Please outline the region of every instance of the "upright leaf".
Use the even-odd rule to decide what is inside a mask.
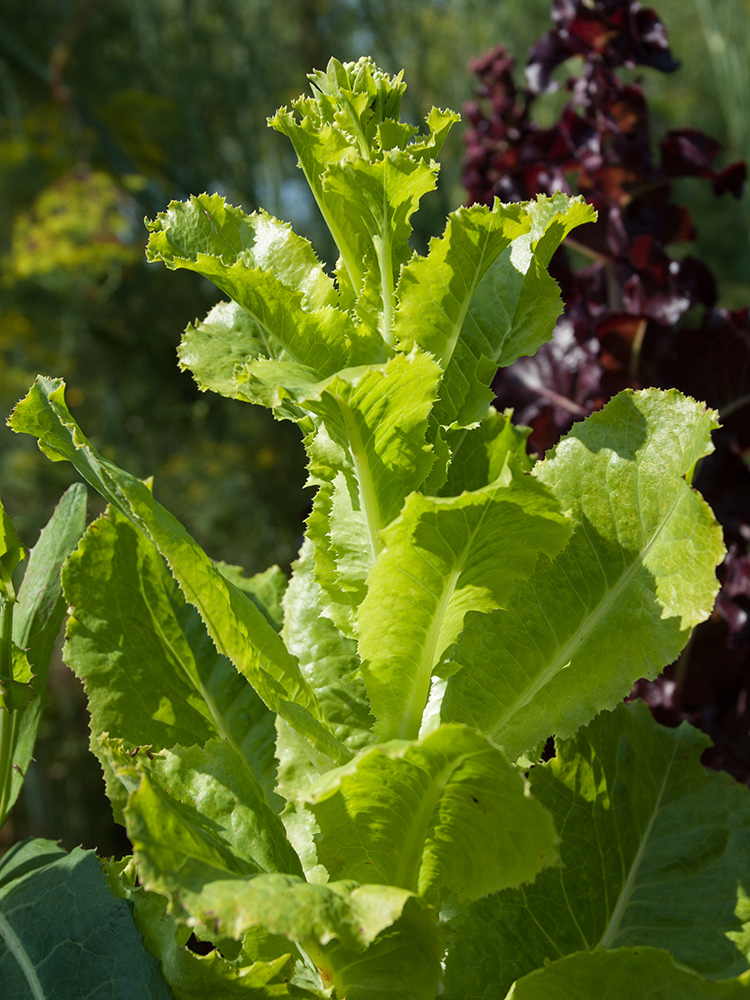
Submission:
[[[496,204],[492,214],[498,213],[498,223],[509,238],[518,230],[511,243],[498,255],[472,290],[460,335],[453,350],[446,359],[446,369],[436,414],[440,423],[447,426],[455,421],[466,427],[482,417],[492,396],[489,386],[499,366],[506,367],[522,354],[532,354],[551,337],[555,322],[562,309],[559,288],[546,270],[552,254],[572,228],[595,219],[595,211],[580,199],[570,199],[559,193],[549,198],[544,195],[519,207]],[[442,287],[440,270],[435,276],[427,263],[424,268],[432,295],[449,309],[451,293]],[[447,273],[452,275],[468,266],[463,256],[448,257]],[[526,219],[518,215],[520,208],[527,214]],[[434,244],[433,253],[443,248]]]
[[[431,498],[412,493],[399,519],[381,533],[386,546],[369,577],[367,594],[358,617],[359,650],[367,688],[380,739],[413,739],[418,735],[434,668],[446,648],[457,640],[469,611],[489,612],[505,605],[516,581],[531,574],[539,551],[554,557],[565,544],[571,529],[553,496],[537,482],[506,464],[497,480],[488,487],[449,498]]]
[[[457,672],[448,681],[442,718],[475,726],[514,757],[552,733],[565,738],[603,709],[614,707],[641,677],[653,677],[681,652],[694,625],[709,616],[718,587],[714,568],[724,554],[720,529],[700,496],[685,481],[699,457],[711,450],[710,431],[716,426],[713,412],[675,391],[622,392],[601,411],[576,426],[547,460],[534,468],[534,475],[552,489],[577,526],[565,551],[551,564],[541,558],[535,573],[518,587],[508,608],[483,616],[467,616],[464,632],[448,656]]]
[[[82,484],[76,484],[66,491],[30,553],[29,561],[14,607],[12,637],[17,649],[25,651],[33,676],[29,679],[31,697],[18,707],[9,719],[3,718],[2,726],[11,728],[10,749],[2,754],[0,763],[8,795],[0,812],[0,826],[17,798],[31,761],[42,711],[44,706],[48,669],[65,614],[60,578],[62,565],[85,529],[86,491]]]

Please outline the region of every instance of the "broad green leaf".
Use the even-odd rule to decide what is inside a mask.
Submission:
[[[750,994],[750,975],[722,982],[711,982],[684,968],[666,952],[648,947],[624,948],[611,952],[600,950],[590,953],[578,953],[552,963],[517,982],[507,995],[506,1000],[598,1000],[604,996],[609,1000],[698,1000],[745,1000]],[[469,994],[455,994],[456,1000],[469,1000]]]
[[[70,460],[82,476],[127,517],[153,542],[164,557],[188,601],[198,609],[219,652],[225,654],[246,677],[269,708],[285,717],[322,757],[341,763],[350,755],[321,723],[319,707],[313,693],[302,677],[297,663],[267,620],[246,594],[226,580],[180,523],[155,500],[145,485],[98,454],[87,441],[64,404],[64,382],[40,376],[25,399],[16,406],[9,422],[13,430],[31,434],[39,439],[40,448],[54,461]]]
[[[12,582],[12,575],[16,567],[25,557],[25,552],[16,533],[11,520],[0,503],[0,600],[11,600],[15,598],[15,593]]]
[[[404,887],[438,906],[452,894],[464,903],[504,887],[532,880],[543,866],[557,861],[556,834],[549,815],[527,794],[523,777],[481,735],[458,725],[440,728],[417,743],[405,744],[399,741],[369,749],[350,764],[325,776],[309,795],[321,830],[317,853],[332,878],[376,882]]]
[[[336,989],[336,995],[351,1000],[371,1000],[376,997],[386,1000],[434,1000],[439,985],[441,960],[443,951],[442,942],[430,914],[412,899],[406,901],[402,914],[392,925],[381,932],[364,952],[347,948],[335,940],[321,948],[309,948],[321,970],[321,977],[326,984],[330,982]],[[378,893],[388,887],[362,886],[363,890]],[[368,909],[379,902],[376,896],[368,901]]]
[[[0,754],[0,767],[6,795],[0,809],[0,827],[17,798],[31,761],[45,698],[48,669],[65,614],[60,580],[61,566],[85,529],[86,491],[80,483],[66,490],[30,554],[29,561],[13,610],[12,637],[16,651],[15,680],[28,679],[30,697],[22,699],[17,711],[12,713],[9,719],[4,711],[1,728],[10,727],[8,753]],[[21,663],[20,651],[25,651],[25,664]]]
[[[79,1000],[83,997],[137,997],[141,1000],[171,1000],[172,995],[159,970],[158,962],[146,951],[128,903],[111,895],[94,852],[75,848],[69,855],[50,840],[25,840],[11,848],[0,861],[0,978],[3,1000]]]
[[[574,427],[546,461],[535,466],[533,474],[550,488],[577,525],[567,549],[551,564],[542,556],[533,575],[518,587],[507,609],[482,616],[467,616],[464,632],[447,656],[457,673],[448,680],[442,719],[467,723],[486,734],[513,758],[552,733],[565,738],[605,708],[613,708],[642,676],[652,678],[681,652],[694,626],[709,616],[718,587],[714,569],[724,552],[719,526],[702,498],[685,482],[698,458],[711,450],[710,433],[716,425],[714,413],[676,391],[627,391],[612,399],[605,408]]]
[[[188,326],[179,345],[178,354],[181,369],[190,371],[201,391],[209,390],[231,398],[237,398],[239,394],[235,377],[235,369],[252,359],[260,357],[269,357],[284,361],[290,360],[288,352],[269,341],[262,329],[246,309],[232,301],[216,303],[203,321]]]
[[[685,723],[675,730],[658,725],[641,702],[603,714],[569,740],[559,742],[555,759],[530,771],[531,792],[553,815],[560,837],[560,867],[543,871],[532,886],[504,892],[475,904],[457,923],[448,960],[448,982],[455,996],[483,996],[489,984],[500,997],[517,978],[552,961],[581,950],[652,946],[670,951],[680,963],[712,979],[727,979],[750,970],[750,900],[746,878],[750,865],[750,791],[727,774],[706,770],[699,761],[709,739]]]
[[[112,508],[92,525],[66,565],[63,579],[66,600],[71,609],[63,657],[85,686],[93,736],[106,732],[131,748],[146,745],[159,750],[181,745],[203,744],[219,736],[229,741],[236,754],[238,767],[250,769],[271,796],[275,778],[272,754],[273,717],[245,678],[215,648],[197,614],[186,602],[158,551],[125,516]],[[116,816],[121,821],[124,794],[111,782],[105,753],[101,758]],[[91,747],[97,752],[99,744],[94,740]]]
[[[434,356],[443,369],[448,366],[464,325],[471,301],[484,275],[500,254],[518,237],[530,230],[531,218],[525,207],[518,203],[503,206],[497,199],[492,209],[482,204],[461,208],[449,215],[443,236],[432,238],[427,256],[414,255],[401,271],[396,293],[398,302],[394,325],[395,344],[402,350],[410,350],[415,344]]]
[[[520,355],[533,353],[551,337],[555,322],[562,309],[559,288],[546,270],[551,256],[570,230],[595,218],[595,211],[580,199],[571,199],[559,192],[551,197],[539,195],[536,202],[524,203],[528,232],[522,233],[497,257],[478,283],[471,298],[461,332],[447,366],[435,415],[441,424],[449,425],[455,421],[465,427],[482,417],[492,396],[489,387],[498,367],[507,367]],[[497,205],[495,212],[510,213],[512,221],[519,208]],[[450,270],[465,268],[463,258],[453,261],[449,259]],[[434,294],[442,299],[447,293],[439,292],[439,282]]]
[[[561,549],[570,535],[570,526],[554,497],[538,482],[507,463],[493,484],[452,498],[427,498],[417,493],[410,495],[399,518],[380,534],[387,548],[379,557],[368,580],[368,593],[359,611],[358,630],[362,670],[380,738],[414,739],[418,735],[434,669],[445,649],[457,640],[469,611],[489,612],[505,605],[517,580],[530,576],[539,551],[553,558]]]
[[[280,222],[261,210],[249,216],[228,204],[218,195],[202,195],[185,202],[174,202],[148,226],[151,232],[146,257],[172,268],[187,268],[207,277],[248,313],[255,326],[249,330],[245,320],[239,328],[241,346],[265,345],[260,356],[291,359],[316,370],[320,378],[353,364],[371,361],[373,357],[352,355],[352,339],[357,333],[348,314],[336,307],[337,296],[331,279],[326,275],[308,242],[295,235],[288,224]],[[224,332],[217,343],[234,358],[238,350]],[[198,356],[199,365],[206,348]],[[216,359],[209,364],[217,368]]]

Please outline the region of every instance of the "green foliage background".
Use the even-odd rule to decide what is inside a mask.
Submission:
[[[418,122],[432,105],[460,109],[474,85],[466,61],[502,41],[522,63],[527,48],[549,24],[549,0],[429,0],[5,0],[0,15],[0,410],[6,415],[39,371],[67,379],[71,408],[103,452],[140,477],[155,475],[155,492],[213,556],[257,572],[274,560],[286,567],[295,554],[305,513],[303,454],[293,426],[274,424],[266,411],[198,394],[189,375],[178,371],[175,350],[181,331],[216,301],[215,289],[194,276],[145,264],[143,218],[192,193],[217,191],[249,212],[260,205],[291,222],[329,259],[332,255],[287,144],[264,126],[266,117],[301,92],[308,70],[324,67],[331,55],[347,61],[368,53],[389,72],[407,69],[406,114]],[[748,92],[750,0],[655,0],[683,68],[673,77],[644,72],[657,136],[670,127],[700,127],[726,144],[726,160],[750,156]],[[106,802],[92,807],[88,798],[99,780],[95,762],[83,750],[85,711],[71,676],[62,668],[52,673],[53,694],[38,758],[15,818],[2,834],[6,844],[26,832],[115,851]],[[32,442],[15,437],[0,427],[0,494],[22,537],[30,544],[72,473],[43,459]],[[696,251],[720,274],[722,302],[738,306],[750,301],[747,199],[741,226],[728,203],[717,206],[699,182],[686,181],[684,198],[691,203],[702,239]],[[460,129],[445,148],[440,188],[417,221],[417,241],[423,244],[460,201]],[[560,95],[549,97],[550,116]]]

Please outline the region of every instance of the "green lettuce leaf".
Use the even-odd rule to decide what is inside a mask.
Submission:
[[[66,565],[63,580],[66,600],[71,609],[64,652],[65,661],[84,684],[91,719],[92,749],[99,753],[98,735],[105,732],[131,749],[146,745],[159,750],[181,745],[202,744],[221,736],[235,749],[237,767],[249,769],[262,783],[269,797],[273,797],[275,774],[273,750],[274,718],[247,681],[224,656],[218,654],[194,608],[188,605],[157,550],[126,517],[112,508],[92,525]],[[117,820],[126,801],[118,782],[112,782],[106,752],[100,755]]]
[[[385,344],[392,344],[394,290],[400,265],[408,255],[409,221],[423,194],[434,188],[437,169],[435,158],[458,115],[433,109],[427,119],[428,135],[415,137],[415,129],[398,121],[400,103],[405,87],[400,74],[393,78],[379,70],[369,58],[343,64],[332,58],[325,71],[310,74],[313,96],[296,99],[292,112],[282,108],[268,123],[290,139],[303,172],[341,256],[337,275],[347,308],[359,298],[358,311],[369,329],[377,326]]]
[[[192,269],[213,282],[247,312],[253,324],[249,331],[246,320],[240,330],[242,346],[261,346],[260,356],[281,360],[288,359],[317,371],[319,379],[346,367],[372,360],[367,351],[364,357],[358,356],[351,342],[358,334],[348,314],[337,307],[337,295],[331,279],[325,274],[309,243],[294,233],[290,226],[260,210],[249,216],[228,204],[218,195],[193,196],[188,203],[174,202],[149,225],[151,234],[147,250],[148,260],[163,262],[167,267]],[[225,335],[217,342],[235,356],[234,342]],[[197,362],[200,366],[205,350],[199,352]],[[193,336],[193,351],[200,338]]]
[[[309,795],[321,831],[317,854],[333,879],[350,879],[396,885],[417,893],[427,901],[439,906],[451,895],[466,903],[503,887],[533,880],[540,868],[557,860],[556,834],[549,816],[527,793],[522,776],[479,734],[459,726],[446,726],[412,745],[396,741],[370,749],[349,765],[324,776]]]
[[[601,950],[571,955],[535,972],[516,983],[505,1000],[598,1000],[602,997],[612,1000],[668,1000],[745,1000],[750,994],[750,975],[722,982],[711,982],[684,968],[667,953],[650,947],[625,948],[610,952]],[[461,1000],[468,995],[460,993]]]
[[[403,329],[404,344],[425,339],[440,359],[445,373],[435,414],[439,424],[467,426],[482,418],[493,395],[489,387],[498,367],[506,367],[522,354],[532,354],[550,337],[562,307],[558,286],[546,270],[552,255],[570,230],[595,218],[595,211],[582,201],[559,193],[549,197],[539,195],[535,202],[504,206],[497,201],[492,211],[469,208],[454,213],[441,240],[433,240],[425,261],[414,260],[404,272],[403,304],[405,321],[411,318],[414,332]],[[484,250],[489,250],[489,266],[485,268]],[[417,317],[425,309],[427,320]]]
[[[364,597],[366,577],[383,545],[380,532],[399,514],[405,497],[423,483],[433,463],[432,449],[427,440],[428,416],[437,393],[440,369],[429,356],[419,351],[396,356],[383,365],[349,369],[321,382],[311,372],[298,366],[286,365],[287,380],[279,384],[280,366],[260,361],[247,366],[247,394],[277,410],[290,404],[313,415],[316,421],[306,440],[311,483],[319,487],[307,533],[315,545],[317,577],[324,594],[325,612],[345,634],[353,636],[356,609]]]
[[[489,986],[502,997],[515,979],[582,949],[651,947],[667,949],[683,965],[711,979],[727,979],[750,970],[750,902],[746,874],[750,867],[750,791],[725,773],[708,771],[699,762],[709,738],[685,723],[675,730],[656,724],[646,706],[639,702],[601,715],[573,738],[559,742],[555,759],[530,771],[533,796],[551,812],[560,833],[560,866],[542,871],[532,886],[506,891],[475,904],[456,923],[447,961],[447,991],[452,997],[484,997]]]
[[[539,551],[555,557],[569,537],[570,527],[556,500],[540,483],[506,463],[498,479],[489,486],[451,498],[433,498],[411,494],[400,517],[380,534],[386,546],[369,576],[367,595],[359,610],[358,631],[362,670],[380,738],[414,739],[418,735],[429,692],[432,672],[446,648],[457,640],[467,612],[489,612],[505,605],[516,581],[531,574]]]
[[[38,437],[40,448],[54,461],[70,460],[82,476],[139,528],[163,555],[188,601],[197,608],[219,652],[227,656],[250,682],[268,707],[285,717],[320,756],[322,766],[328,760],[341,763],[350,757],[349,753],[321,722],[321,713],[313,692],[300,673],[298,664],[263,614],[246,594],[224,577],[180,523],[155,500],[146,485],[102,457],[92,448],[65,406],[63,382],[40,376],[26,397],[16,407],[9,422],[14,430]]]
[[[163,974],[177,1000],[205,1000],[212,997],[264,1000],[271,997],[321,997],[320,991],[310,992],[297,985],[294,966],[299,957],[295,949],[286,940],[263,934],[245,935],[239,954],[234,958],[234,943],[229,938],[221,941],[222,953],[217,948],[202,956],[186,946],[191,933],[190,928],[180,924],[167,912],[168,902],[166,897],[146,890],[136,883],[136,869],[133,857],[118,861],[101,859],[109,887],[116,896],[128,900],[133,905],[135,922],[149,951],[159,960]]]
[[[447,656],[446,670],[458,671],[448,680],[442,715],[444,721],[459,721],[478,729],[514,757],[551,734],[566,737],[604,708],[613,708],[642,676],[652,678],[682,651],[694,626],[709,616],[718,587],[714,569],[724,554],[721,531],[708,507],[686,481],[699,457],[711,451],[710,433],[716,426],[714,413],[676,391],[621,392],[602,410],[576,426],[545,461],[534,467],[533,475],[550,488],[577,525],[565,551],[551,564],[542,556],[530,580],[520,583],[507,609],[484,615],[467,615],[463,634]]]
[[[262,789],[249,771],[238,767],[236,753],[226,740],[213,740],[203,747],[175,748],[157,753],[123,754],[120,747],[109,742],[115,774],[131,792],[125,811],[127,829],[139,863],[147,863],[165,873],[169,871],[187,887],[197,882],[234,875],[249,875],[265,872],[302,873],[299,860],[289,843],[281,820],[270,808]]]

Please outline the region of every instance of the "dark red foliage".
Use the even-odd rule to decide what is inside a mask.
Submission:
[[[729,553],[720,571],[722,589],[711,621],[698,629],[683,657],[656,682],[639,682],[635,694],[645,698],[658,718],[673,725],[686,718],[704,728],[716,742],[706,760],[750,783],[750,341],[750,311],[717,309],[717,286],[711,270],[698,257],[670,252],[673,244],[695,241],[695,227],[689,209],[673,200],[672,181],[693,176],[710,182],[715,193],[740,197],[747,172],[744,162],[718,168],[719,143],[691,127],[667,133],[657,145],[652,137],[648,106],[639,82],[623,82],[617,70],[638,65],[669,73],[679,68],[669,49],[666,29],[656,14],[633,0],[553,0],[553,27],[529,51],[524,87],[516,84],[513,57],[500,45],[469,64],[478,79],[476,99],[468,103],[463,180],[471,202],[516,201],[559,190],[584,196],[598,209],[598,222],[580,228],[553,260],[550,270],[561,286],[565,308],[552,340],[532,358],[523,358],[501,373],[495,385],[500,406],[514,406],[518,421],[532,426],[531,445],[543,453],[573,424],[625,386],[676,387],[719,410],[724,428],[715,436],[716,452],[700,463],[694,480],[722,522]],[[556,123],[543,129],[532,115],[539,93],[560,89],[566,97]],[[572,57],[578,57],[579,75],[557,79],[557,71]]]

